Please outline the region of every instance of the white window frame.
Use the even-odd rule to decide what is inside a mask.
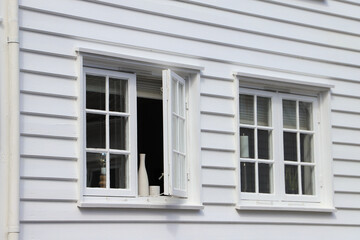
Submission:
[[[148,197],[139,197],[137,193],[137,160],[133,161],[135,164],[135,172],[134,176],[135,190],[128,194],[119,190],[117,194],[111,195],[105,191],[100,191],[100,194],[89,195],[86,191],[86,178],[85,151],[81,151],[79,165],[79,176],[81,176],[79,183],[80,190],[79,195],[78,206],[86,208],[154,208],[177,209],[203,209],[200,191],[201,186],[200,135],[200,71],[204,69],[196,66],[167,62],[124,55],[95,50],[81,48],[77,50],[78,54],[78,68],[82,81],[79,81],[79,97],[80,95],[79,107],[80,111],[84,113],[84,96],[86,89],[83,79],[84,73],[88,67],[91,68],[110,69],[104,71],[118,70],[119,66],[125,65],[121,69],[127,72],[133,72],[133,69],[141,71],[145,68],[159,69],[169,71],[170,69],[183,74],[189,76],[183,83],[185,84],[186,106],[186,116],[187,120],[185,136],[192,136],[187,138],[185,149],[186,151],[187,164],[186,168],[188,172],[186,179],[187,185],[186,193],[184,194],[174,191],[175,189],[168,191],[172,196]],[[80,114],[79,127],[80,137],[78,143],[80,149],[85,149],[84,140],[86,125],[83,114]],[[137,136],[136,127],[132,131],[133,139],[136,143]],[[133,155],[138,155],[137,150],[135,150]],[[126,71],[126,67],[131,70]],[[134,94],[135,99],[138,96]]]
[[[244,73],[235,73],[236,78],[235,85],[237,92],[236,102],[238,111],[236,113],[237,123],[237,157],[238,161],[237,166],[238,183],[237,187],[238,191],[238,198],[237,209],[242,210],[282,210],[331,212],[335,211],[333,203],[333,188],[332,165],[331,145],[330,124],[330,89],[332,86],[325,84],[316,84],[297,80],[287,79]],[[240,135],[239,98],[240,94],[255,95],[266,97],[270,97],[272,102],[272,121],[275,134],[272,135],[273,143],[273,154],[274,164],[276,164],[273,174],[273,194],[265,194],[241,192],[240,149]],[[294,100],[308,102],[312,102],[313,116],[313,138],[314,156],[315,172],[314,176],[315,186],[315,195],[285,194],[285,188],[283,150],[283,141],[282,112],[282,99]],[[275,122],[274,116],[282,116],[277,118],[282,121]],[[276,103],[277,107],[273,108]]]
[[[136,78],[135,74],[90,68],[84,68],[83,84],[83,99],[84,103],[83,114],[83,123],[84,129],[83,134],[84,148],[83,146],[84,154],[84,167],[83,171],[85,174],[85,178],[83,182],[84,196],[136,196],[137,192],[137,179],[129,176],[133,175],[137,175],[137,144],[136,140],[137,130],[136,111],[137,113],[136,104]],[[86,175],[87,171],[86,166],[86,152],[93,153],[106,153],[106,180],[107,188],[88,188],[86,185]],[[92,113],[106,116],[106,131],[105,142],[106,144],[105,149],[87,148],[86,145],[86,113]],[[106,87],[105,89],[106,93],[105,110],[89,110],[86,106],[86,75],[88,74],[94,76],[101,76],[106,78]],[[110,165],[109,161],[110,153],[128,155],[127,164],[127,174],[128,188],[124,189],[111,189],[107,186],[110,184]],[[110,114],[112,116],[126,116],[128,119],[127,139],[128,145],[128,150],[118,150],[110,149],[109,118]],[[127,87],[127,97],[128,109],[127,113],[120,113],[110,112],[108,98],[109,100],[109,78],[114,78],[128,82]]]

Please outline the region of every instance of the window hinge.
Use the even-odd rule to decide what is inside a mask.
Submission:
[[[189,110],[189,105],[187,101],[185,104],[186,110]]]
[[[191,174],[187,173],[187,181],[190,181],[190,175]]]

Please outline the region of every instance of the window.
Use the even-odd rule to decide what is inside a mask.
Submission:
[[[195,87],[198,83],[199,77],[197,72],[179,69],[179,74],[155,64],[126,60],[126,63],[114,63],[103,65],[94,63],[92,59],[85,61],[83,70],[84,80],[82,85],[83,93],[82,105],[83,117],[83,175],[82,192],[80,197],[79,206],[90,207],[150,207],[162,206],[176,208],[199,208],[198,173],[200,167],[197,150],[192,145],[199,147],[198,142],[201,133],[194,131],[190,131],[196,123],[188,119],[198,118],[198,107],[195,102],[191,108],[189,102],[194,101],[198,93],[198,88],[189,88],[190,82]],[[162,196],[152,197],[148,196],[140,197],[138,193],[138,176],[139,156],[142,152],[146,155],[146,167],[148,175],[149,185],[160,186]],[[114,71],[115,64],[120,66],[121,71]]]
[[[245,82],[242,86],[240,78],[239,99],[239,162],[240,200],[239,209],[289,209],[312,210],[319,209],[326,210],[333,209],[332,204],[331,181],[325,182],[329,177],[331,170],[331,159],[326,159],[327,144],[329,139],[324,139],[329,130],[328,119],[320,117],[325,117],[327,107],[324,100],[322,106],[320,102],[328,92],[314,92],[302,90],[296,91],[285,91],[283,86],[279,85],[280,91],[270,83],[261,88]],[[285,83],[286,86],[291,86],[291,83]]]

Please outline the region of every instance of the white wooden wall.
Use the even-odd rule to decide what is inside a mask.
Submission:
[[[355,0],[266,0],[184,0],[170,1],[148,0],[101,0],[97,1],[85,0],[20,0],[21,84],[21,238],[25,240],[79,239],[202,239],[357,239],[360,234],[360,27],[360,3]],[[77,80],[75,50],[78,46],[117,53],[201,66],[205,67],[201,81],[202,194],[205,207],[203,211],[120,209],[79,209],[76,204],[78,193],[78,158],[77,139],[78,135]],[[337,210],[334,214],[297,212],[235,211],[236,196],[235,113],[235,84],[231,74],[238,71],[289,78],[336,85],[332,92],[332,123],[335,200]]]

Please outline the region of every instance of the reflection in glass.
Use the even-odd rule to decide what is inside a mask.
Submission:
[[[87,113],[86,116],[86,144],[87,148],[105,148],[105,137],[106,133],[105,129],[105,115],[93,114]]]
[[[271,118],[271,99],[269,98],[261,97],[257,97],[257,124],[261,126],[270,126],[271,124],[270,120]]]
[[[174,79],[170,82],[172,82],[171,90],[172,98],[172,112],[178,114],[178,88],[177,90],[178,86],[177,81],[174,80]]]
[[[177,117],[173,115],[172,118],[172,144],[173,150],[179,151],[178,134],[179,136],[178,132],[179,130],[178,123],[178,119]]]
[[[298,188],[298,173],[297,166],[287,165],[285,165],[285,192],[288,194],[297,194],[299,193]]]
[[[110,157],[110,188],[120,188],[122,189],[127,188],[127,156],[123,155],[117,155],[111,154]]]
[[[179,109],[179,115],[183,117],[184,117],[184,108],[185,104],[184,95],[184,84],[183,86],[180,82],[178,86],[179,88],[179,103],[178,101],[179,107],[178,105]]]
[[[179,118],[178,120],[179,126],[179,151],[183,153],[185,152],[185,120]]]
[[[106,78],[104,77],[94,76],[90,75],[86,75],[86,108],[89,109],[105,110],[105,82]]]
[[[246,146],[246,143],[244,146],[244,142],[240,142],[240,155],[241,157],[250,158],[255,158],[254,143],[254,129],[242,128],[240,128],[240,140],[241,140],[247,137],[248,141],[248,145]],[[249,153],[245,155],[244,153],[246,152],[246,147]]]
[[[186,189],[186,171],[185,156],[181,155],[182,154],[173,153],[173,159],[174,169],[173,167],[174,180],[173,185],[175,189],[179,189],[184,190]]]
[[[240,163],[241,167],[241,191],[244,192],[255,192],[255,164],[253,163],[242,162]]]
[[[258,166],[258,174],[259,188],[259,192],[262,193],[271,193],[272,191],[272,165],[268,164],[259,163]]]
[[[272,158],[271,153],[271,131],[265,130],[258,130],[258,158],[261,159],[270,159]]]
[[[300,129],[303,130],[312,130],[311,125],[312,125],[311,118],[312,120],[311,111],[312,110],[311,108],[312,104],[310,103],[303,102],[299,102],[299,117]]]
[[[113,149],[126,150],[127,148],[127,140],[126,142],[127,136],[127,117],[123,117],[111,116],[109,117],[110,131],[110,148]]]
[[[293,161],[297,161],[297,140],[296,133],[284,132],[283,133],[284,151],[284,160]]]
[[[127,81],[118,79],[110,78],[109,81],[109,109],[110,111],[123,112],[127,112]]]
[[[314,195],[314,167],[312,166],[303,166],[301,167],[302,185],[302,193],[305,195]]]
[[[103,153],[86,153],[86,186],[89,187],[105,188],[106,186],[106,155]]]
[[[245,124],[249,124],[253,125],[254,123],[254,96],[248,95],[242,95],[241,93],[240,98],[240,123]]]
[[[300,134],[300,148],[301,158],[301,162],[311,162],[313,161],[312,140],[312,135],[310,134]]]
[[[285,128],[296,129],[296,101],[287,100],[283,100],[283,127]]]

